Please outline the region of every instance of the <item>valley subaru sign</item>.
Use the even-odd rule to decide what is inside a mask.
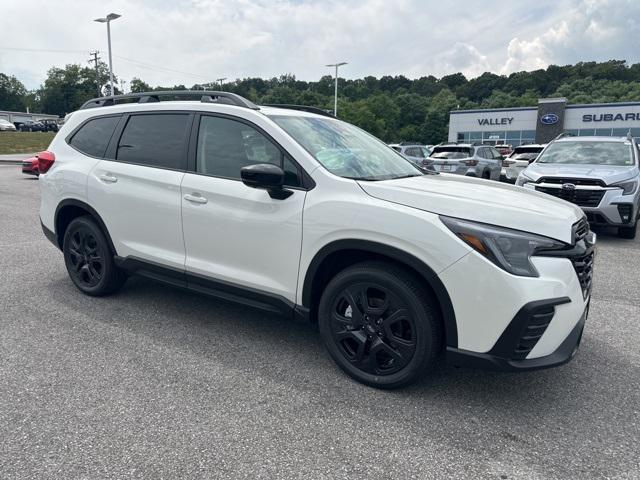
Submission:
[[[477,119],[479,125],[483,126],[500,125],[509,125],[513,122],[514,118],[512,117],[501,117],[497,118],[487,118]]]

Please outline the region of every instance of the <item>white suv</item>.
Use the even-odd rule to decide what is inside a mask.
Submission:
[[[40,214],[44,233],[62,252],[72,282],[87,295],[106,295],[121,287],[129,274],[138,274],[225,299],[316,322],[329,353],[344,371],[361,382],[384,389],[408,384],[428,369],[444,349],[448,361],[456,365],[518,371],[556,366],[570,360],[579,344],[589,305],[595,239],[579,207],[544,194],[474,178],[422,172],[387,145],[354,126],[308,108],[259,107],[241,97],[225,92],[181,92],[183,101],[159,101],[176,95],[174,91],[94,99],[70,117],[39,161],[42,196]]]

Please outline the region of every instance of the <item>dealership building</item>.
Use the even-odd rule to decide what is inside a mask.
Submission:
[[[54,120],[60,118],[56,115],[45,114],[25,112],[8,111],[0,110],[0,119],[4,119],[12,123],[19,123],[24,122],[28,120],[37,121],[48,119],[52,119]]]
[[[494,145],[507,144],[514,146],[531,143],[546,143],[561,133],[565,132],[578,136],[625,136],[629,133],[640,140],[640,102],[609,103],[599,104],[568,104],[565,98],[539,99],[537,106],[527,107],[496,109],[457,110],[450,111],[449,136],[448,141],[475,142]]]

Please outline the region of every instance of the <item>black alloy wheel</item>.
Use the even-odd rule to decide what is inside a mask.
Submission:
[[[104,272],[105,266],[104,252],[102,252],[92,231],[86,226],[81,226],[73,231],[69,238],[69,252],[71,267],[71,273],[75,281],[88,287],[93,287],[98,284],[101,279]]]
[[[76,218],[70,223],[65,232],[63,244],[63,249],[65,264],[70,277],[76,287],[84,293],[94,296],[100,296],[112,293],[119,289],[126,280],[126,275],[115,264],[112,251],[105,235],[95,221],[90,216],[82,216]]]
[[[372,375],[388,375],[399,371],[409,363],[416,351],[416,333],[415,320],[399,299],[389,289],[372,282],[363,282],[347,286],[336,296],[332,306],[331,331],[334,340],[343,355],[361,370]]]
[[[441,350],[442,326],[433,302],[423,282],[415,275],[398,265],[381,261],[371,261],[354,265],[340,272],[328,283],[321,297],[318,309],[318,319],[320,332],[327,350],[340,368],[358,381],[377,388],[397,388],[411,383],[431,367]]]

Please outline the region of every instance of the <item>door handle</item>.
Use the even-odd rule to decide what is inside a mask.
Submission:
[[[205,204],[209,201],[207,199],[199,194],[185,194],[183,198],[188,201],[194,203],[201,204]]]
[[[106,174],[104,174],[99,177],[103,182],[110,183],[116,183],[118,179],[114,176]]]

